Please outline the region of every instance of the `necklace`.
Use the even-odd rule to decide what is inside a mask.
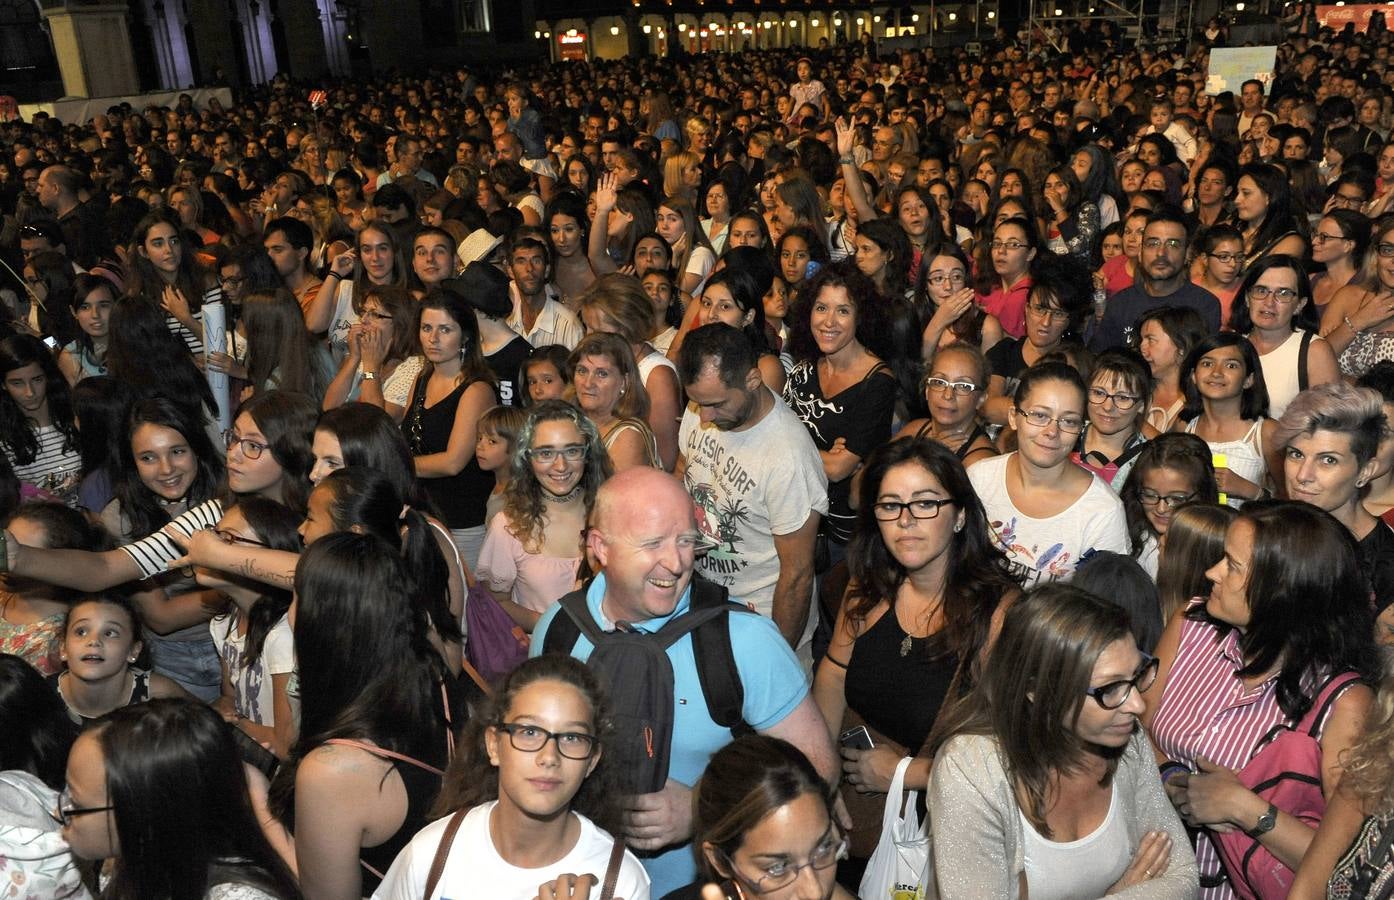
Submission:
[[[903,658],[907,656],[912,648],[913,644],[913,637],[907,633],[900,645],[899,650],[899,655]]]
[[[547,494],[545,499],[549,502],[560,504],[571,501],[580,493],[584,490],[584,481],[579,481],[570,491],[563,495]]]

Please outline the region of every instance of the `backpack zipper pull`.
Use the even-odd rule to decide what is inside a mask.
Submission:
[[[650,759],[654,758],[655,754],[653,738],[653,732],[651,727],[646,725],[643,730],[646,749],[647,754]]]

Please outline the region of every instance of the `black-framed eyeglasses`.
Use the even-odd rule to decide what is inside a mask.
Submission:
[[[219,276],[218,281],[220,285],[227,287],[235,287],[240,285],[246,281],[245,276]]]
[[[1081,433],[1085,426],[1085,420],[1071,416],[1052,417],[1049,413],[1042,410],[1033,410],[1029,411],[1016,407],[1017,411],[1028,423],[1037,428],[1045,428],[1054,421],[1062,432],[1077,434]]]
[[[1050,321],[1066,321],[1070,318],[1070,313],[1064,310],[1054,308],[1037,303],[1029,303],[1026,308],[1030,313],[1039,317],[1045,318]]]
[[[114,810],[114,805],[107,805],[92,807],[74,807],[69,787],[65,786],[59,796],[54,816],[55,820],[66,826],[71,824],[72,819],[77,816]]]
[[[1144,660],[1133,678],[1111,682],[1102,686],[1087,689],[1085,693],[1094,699],[1099,706],[1107,710],[1117,709],[1127,701],[1135,688],[1140,693],[1145,693],[1155,682],[1159,668],[1159,661],[1156,657],[1143,653]]]
[[[967,396],[979,389],[978,385],[968,381],[957,381],[951,382],[942,378],[932,377],[926,380],[926,390],[946,391],[951,390],[955,394]]]
[[[531,753],[540,752],[549,741],[555,741],[558,751],[563,757],[574,760],[583,760],[591,758],[598,746],[598,739],[595,735],[579,732],[565,732],[555,733],[534,725],[518,723],[498,723],[493,726],[498,731],[508,734],[510,743],[518,751]]]
[[[1211,258],[1224,264],[1230,264],[1243,261],[1243,255],[1239,253],[1227,252],[1214,252],[1207,255]]]
[[[549,465],[555,462],[559,456],[568,462],[576,462],[582,460],[587,454],[588,446],[581,444],[573,444],[561,448],[547,447],[533,448],[526,451],[529,460],[545,465]]]
[[[213,528],[212,531],[220,540],[227,544],[241,544],[262,547],[269,547],[267,543],[257,539],[244,537],[226,529]]]
[[[1153,507],[1163,506],[1169,509],[1174,509],[1194,499],[1196,493],[1183,493],[1161,494],[1148,488],[1141,488],[1138,493],[1139,500],[1144,506]]]
[[[267,449],[269,445],[243,438],[231,429],[224,433],[227,448],[229,452],[237,445],[243,456],[250,460],[258,460]]]
[[[931,285],[937,286],[941,286],[945,284],[952,284],[961,285],[966,283],[966,274],[960,270],[955,270],[948,273],[935,273],[930,275],[928,280]]]
[[[900,519],[904,510],[908,510],[914,519],[925,520],[937,518],[940,512],[941,506],[955,502],[951,497],[943,499],[918,499],[907,502],[891,501],[879,501],[873,504],[873,514],[878,521],[896,521]]]
[[[362,313],[361,318],[365,320],[384,321],[391,321],[395,317],[375,310],[368,310]]]
[[[761,875],[757,878],[752,878],[741,871],[730,854],[723,850],[719,851],[734,876],[757,895],[764,895],[791,885],[796,881],[803,869],[826,870],[845,857],[849,843],[847,838],[835,823],[830,823],[827,831],[805,861],[797,864],[788,859],[776,858],[765,864]]]
[[[1090,403],[1096,405],[1103,405],[1107,400],[1112,400],[1116,408],[1123,411],[1131,409],[1139,400],[1138,396],[1120,392],[1110,393],[1102,388],[1092,386],[1088,391],[1088,398]]]

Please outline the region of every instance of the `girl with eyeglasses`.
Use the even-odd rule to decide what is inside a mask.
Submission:
[[[929,361],[939,348],[958,342],[973,344],[986,352],[1003,339],[1003,329],[996,317],[985,312],[976,302],[976,295],[970,280],[968,259],[956,244],[944,244],[926,252],[923,257],[926,261],[923,283],[924,299],[919,304],[925,324],[921,344],[922,356]]]
[[[272,587],[235,575],[202,568],[195,570],[198,584],[214,593],[214,601],[228,604],[228,611],[211,619],[207,626],[215,644],[222,671],[222,690],[213,707],[232,725],[269,748],[279,758],[285,759],[297,730],[288,689],[295,667],[293,636],[287,614],[292,600],[290,590]],[[213,532],[224,543],[293,551],[299,550],[298,514],[266,498],[247,497],[225,511]]]
[[[1290,401],[1303,389],[1339,380],[1340,373],[1335,355],[1327,342],[1316,335],[1318,320],[1312,301],[1311,289],[1300,260],[1284,256],[1269,256],[1258,262],[1245,277],[1236,298],[1229,324],[1233,331],[1246,336],[1258,353],[1269,401],[1269,415],[1275,419],[1280,417]]]
[[[1042,362],[1023,372],[1006,419],[1018,436],[1018,450],[981,461],[969,469],[969,477],[987,513],[993,542],[1006,553],[1015,571],[1027,586],[1042,581],[1068,579],[1084,556],[1095,550],[1127,551],[1127,533],[1122,504],[1101,478],[1071,462],[1070,455],[1086,424],[1087,390],[1079,372],[1066,363]]]
[[[978,301],[985,311],[998,319],[1007,334],[1019,339],[1027,332],[1025,311],[1032,285],[1031,264],[1040,252],[1040,241],[1029,218],[1013,217],[994,225],[987,259],[995,276],[989,289],[979,291]]]
[[[473,718],[445,776],[433,813],[441,817],[415,835],[397,857],[373,896],[374,900],[411,900],[466,896],[487,884],[489,897],[522,900],[538,897],[568,897],[602,883],[613,865],[616,870],[615,897],[649,900],[649,878],[636,857],[616,843],[620,822],[614,778],[605,750],[611,728],[604,693],[594,673],[574,657],[551,654],[527,660],[507,676],[482,714]],[[439,878],[429,885],[427,877],[438,854],[444,854]]]
[[[1160,664],[1156,685],[1144,697],[1148,708],[1142,719],[1153,741],[1167,795],[1188,826],[1201,830],[1196,847],[1204,900],[1236,896],[1228,879],[1243,876],[1223,866],[1215,840],[1236,841],[1236,831],[1249,833],[1245,854],[1262,854],[1270,871],[1295,870],[1311,842],[1323,809],[1284,810],[1243,785],[1237,778],[1276,726],[1296,727],[1317,703],[1331,702],[1323,721],[1313,723],[1321,754],[1295,774],[1315,780],[1329,802],[1339,787],[1347,751],[1357,738],[1373,695],[1362,682],[1376,683],[1381,664],[1373,638],[1373,615],[1355,541],[1344,526],[1324,512],[1301,502],[1262,502],[1244,507],[1226,531],[1223,559],[1206,572],[1213,588],[1172,618],[1156,651]]]
[[[833,793],[799,749],[782,740],[764,735],[740,736],[713,755],[694,790],[694,844],[700,847],[700,880],[667,895],[668,900],[763,897],[781,900],[812,898],[819,900],[854,900],[854,895],[835,881],[840,861],[845,860],[849,842],[833,813]]]
[[[978,419],[978,414],[986,398],[989,365],[980,350],[972,344],[956,343],[947,345],[936,354],[928,367],[924,383],[924,394],[929,417],[907,422],[895,438],[912,437],[934,440],[944,446],[966,465],[996,454],[997,448]]]
[[[111,879],[102,896],[242,898],[261,900],[299,900],[303,896],[289,867],[264,834],[249,795],[249,782],[230,731],[211,708],[187,700],[161,699],[118,709],[77,738],[68,759],[66,785],[56,810],[63,824],[62,835],[76,857],[96,862],[110,860]]]
[[[515,622],[529,633],[547,607],[574,588],[583,559],[582,536],[597,489],[612,473],[612,467],[596,426],[574,406],[559,400],[547,400],[533,406],[517,440],[503,510],[490,524],[476,573]]]
[[[1365,258],[1364,280],[1337,290],[1322,315],[1320,332],[1337,356],[1342,375],[1357,379],[1381,360],[1394,359],[1394,219],[1377,226]]]
[[[1190,503],[1218,503],[1218,490],[1211,452],[1205,442],[1193,435],[1169,433],[1158,436],[1143,446],[1131,470],[1118,489],[1127,519],[1131,554],[1155,580],[1159,569],[1159,556],[1163,551],[1172,519],[1179,509]]]
[[[1239,291],[1243,266],[1243,239],[1237,228],[1228,224],[1218,224],[1207,228],[1198,243],[1200,251],[1196,260],[1192,265],[1192,283],[1213,293],[1220,302],[1220,321],[1224,327],[1231,327],[1231,311],[1235,298]]]
[[[852,820],[849,870],[863,868],[879,839],[884,794],[902,757],[915,757],[905,776],[907,790],[926,788],[931,759],[920,751],[941,711],[968,691],[1001,623],[1001,614],[1019,592],[1001,551],[991,545],[985,514],[956,455],[937,442],[910,437],[885,445],[869,455],[861,485],[862,498],[848,555],[850,581],[841,603],[830,647],[818,667],[813,694],[835,741],[846,729],[866,725],[874,748],[842,747],[844,795]]]
[[[1324,270],[1313,275],[1311,279],[1313,305],[1319,317],[1339,290],[1355,282],[1360,276],[1360,269],[1366,257],[1371,237],[1371,220],[1358,211],[1337,208],[1330,210],[1320,218],[1312,235],[1312,260],[1323,265]]]
[[[1088,425],[1071,457],[1075,462],[1099,476],[1116,489],[1124,483],[1137,457],[1149,439],[1156,437],[1157,432],[1144,421],[1151,395],[1152,379],[1145,361],[1132,350],[1106,351],[1096,359],[1088,390]]]
[[[1006,898],[1098,897],[1118,893],[1179,900],[1196,896],[1198,871],[1189,840],[1158,779],[1151,745],[1138,723],[1157,677],[1158,661],[1137,649],[1126,611],[1070,585],[1046,585],[1030,591],[1008,611],[981,681],[931,737],[934,758],[928,800],[938,895],[945,900],[988,896]]]
[[[1257,351],[1243,336],[1223,332],[1203,340],[1190,351],[1181,367],[1185,378],[1186,406],[1172,429],[1196,435],[1206,441],[1216,459],[1216,482],[1228,505],[1238,508],[1246,501],[1270,496],[1268,474],[1278,468],[1268,460],[1278,449],[1273,437],[1276,421],[1268,416],[1267,390]]]

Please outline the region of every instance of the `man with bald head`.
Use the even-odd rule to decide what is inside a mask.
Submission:
[[[585,605],[600,630],[651,634],[692,607],[694,591],[711,589],[694,576],[694,561],[701,543],[693,502],[680,481],[660,470],[640,466],[615,475],[598,490],[586,539],[587,550],[602,570],[584,590]],[[624,827],[627,846],[639,853],[652,881],[651,896],[660,897],[695,880],[697,872],[691,841],[691,788],[713,754],[733,738],[732,730],[714,723],[698,670],[693,633],[685,634],[666,649],[674,674],[674,714],[668,781],[663,791],[625,797]],[[742,692],[741,712],[745,725],[758,732],[782,738],[800,748],[827,779],[837,778],[837,761],[829,730],[810,694],[802,666],[770,619],[751,613],[732,612],[724,617]],[[540,655],[556,617],[572,615],[557,604],[544,614],[533,631],[532,654]],[[569,649],[570,655],[586,661],[594,646],[583,633]]]
[[[79,194],[80,182],[78,175],[68,166],[54,165],[46,168],[40,173],[37,191],[39,202],[57,221],[72,259],[85,269],[90,268],[111,251],[103,211],[91,201],[82,201]]]

